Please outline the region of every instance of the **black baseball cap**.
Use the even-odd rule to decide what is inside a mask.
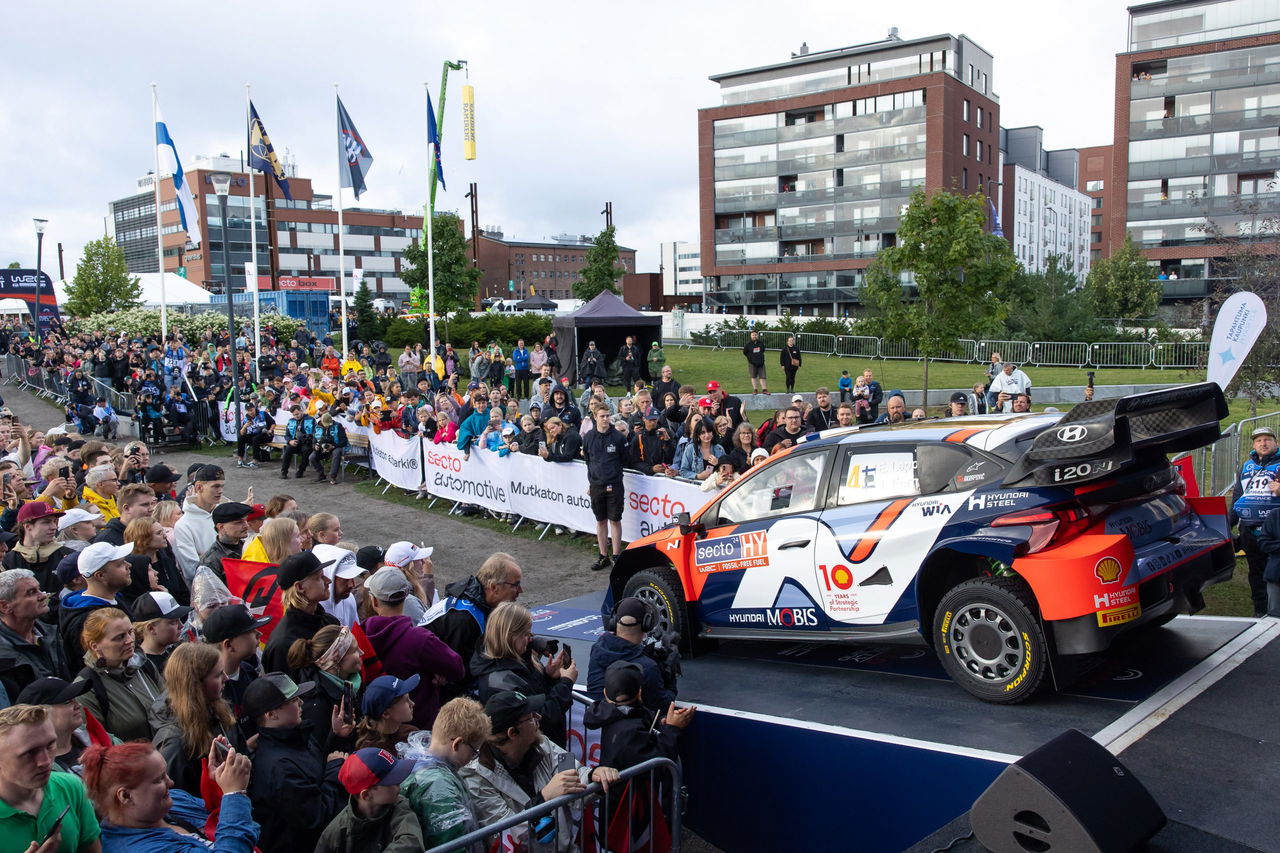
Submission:
[[[491,729],[494,734],[501,734],[518,725],[520,720],[532,713],[540,713],[545,701],[545,696],[540,694],[529,696],[516,691],[502,691],[491,696],[484,706],[485,713],[491,719]]]
[[[216,506],[211,513],[213,523],[218,524],[241,520],[247,517],[252,511],[252,506],[238,502],[226,502]]]
[[[198,471],[206,466],[206,463],[196,462],[188,466],[186,473],[187,477],[190,478]]]
[[[222,468],[216,465],[206,464],[199,467],[195,474],[195,482],[209,482],[221,480],[225,480],[225,474]]]
[[[384,557],[384,551],[376,545],[368,545],[360,548],[356,553],[356,561],[357,565],[369,572],[375,572],[380,566]]]
[[[146,483],[171,483],[176,482],[181,479],[180,475],[168,466],[164,464],[157,464],[150,467],[147,471],[144,478]]]
[[[242,703],[246,717],[255,718],[284,705],[295,698],[310,693],[315,687],[314,682],[295,683],[289,676],[283,673],[268,673],[256,679],[246,688]]]
[[[201,633],[207,643],[214,644],[222,642],[263,627],[270,623],[270,617],[254,617],[245,604],[229,604],[217,608],[203,620]]]
[[[967,404],[968,400],[967,393],[956,391],[950,397],[950,403],[958,403]]]
[[[57,705],[71,701],[87,692],[93,684],[88,680],[71,683],[56,677],[44,677],[35,680],[22,689],[15,700],[15,704],[46,705]]]
[[[287,589],[311,575],[336,562],[334,559],[322,563],[312,552],[304,551],[287,557],[279,565],[277,576],[277,582],[281,589]]]
[[[643,601],[634,597],[623,598],[618,604],[615,613],[617,623],[629,627],[638,627],[643,623],[649,612],[649,606]]]
[[[168,592],[159,590],[148,592],[137,598],[131,607],[134,622],[140,622],[163,618],[174,619],[184,619],[193,611],[192,607],[179,604]]]
[[[606,671],[604,685],[604,693],[606,698],[616,703],[629,702],[634,701],[638,696],[643,684],[643,672],[638,664],[631,661],[619,660],[610,665]]]

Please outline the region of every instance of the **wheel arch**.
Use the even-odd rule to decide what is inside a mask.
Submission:
[[[640,571],[651,568],[662,568],[671,571],[680,581],[680,590],[687,607],[691,602],[682,572],[654,546],[648,545],[637,548],[629,548],[619,555],[611,570],[606,605],[620,599],[629,579]]]
[[[933,631],[928,626],[932,626],[934,612],[943,596],[956,585],[989,573],[989,559],[981,555],[946,546],[936,549],[927,557],[918,574],[916,585],[916,597],[921,633],[932,647],[934,642]]]

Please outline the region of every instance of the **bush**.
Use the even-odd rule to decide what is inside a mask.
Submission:
[[[105,312],[82,318],[70,318],[66,324],[70,330],[102,335],[111,331],[139,338],[150,336],[159,339],[161,326],[159,310],[138,308],[119,312]],[[204,331],[226,331],[227,319],[225,313],[211,310],[193,314],[168,312],[169,329],[181,332],[187,341],[198,340]],[[304,323],[300,320],[279,314],[261,314],[260,321],[262,326],[273,325],[278,338],[287,339]],[[251,322],[251,318],[237,316],[237,322]]]
[[[489,313],[474,317],[463,311],[437,324],[437,335],[458,349],[467,349],[474,340],[484,345],[494,340],[508,350],[519,339],[524,339],[527,346],[532,347],[533,343],[541,341],[552,332],[551,318],[545,315],[526,313],[513,314]]]

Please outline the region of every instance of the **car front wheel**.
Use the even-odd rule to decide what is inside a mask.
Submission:
[[[683,588],[675,572],[668,568],[654,567],[636,572],[626,583],[623,597],[635,597],[652,605],[658,610],[658,626],[663,632],[674,631],[683,640],[691,639],[689,632],[690,628],[685,599],[682,593]]]
[[[934,615],[935,650],[950,677],[970,693],[985,701],[1003,704],[1014,704],[1030,698],[1039,688],[1047,668],[1048,645],[1036,615],[1034,596],[1021,578],[980,578],[959,584],[944,595]]]

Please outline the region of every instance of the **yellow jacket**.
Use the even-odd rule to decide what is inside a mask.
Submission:
[[[315,416],[317,413],[317,402],[323,401],[327,407],[331,408],[335,400],[335,398],[333,394],[317,389],[313,389],[311,393],[311,398],[308,407],[308,414]]]
[[[357,360],[353,359],[345,359],[341,366],[341,378],[345,379],[349,371],[353,370],[357,371],[362,380],[365,373],[363,364]]]
[[[114,497],[110,498],[103,497],[86,485],[82,490],[83,501],[88,505],[97,507],[104,519],[108,522],[120,516]]]

